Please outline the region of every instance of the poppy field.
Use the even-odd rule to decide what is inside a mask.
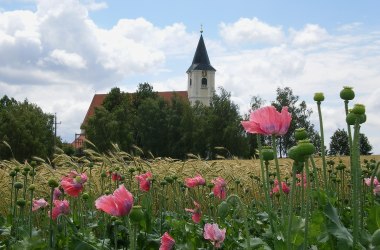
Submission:
[[[377,177],[380,160],[378,156],[359,156],[359,131],[366,119],[364,105],[356,104],[349,110],[348,105],[354,96],[351,88],[345,87],[340,94],[344,102],[350,139],[350,157],[327,157],[324,152],[315,152],[315,147],[301,127],[294,134],[298,144],[287,151],[288,159],[278,159],[276,149],[276,138],[287,133],[291,117],[285,106],[280,112],[270,106],[252,111],[248,121],[241,121],[247,133],[258,134],[259,158],[248,160],[235,159],[212,161],[205,161],[190,153],[186,161],[165,158],[143,159],[137,146],[134,153],[123,152],[115,144],[113,150],[106,154],[97,152],[95,145],[90,145],[81,157],[71,157],[58,150],[51,162],[36,157],[33,161],[20,163],[14,160],[0,162],[0,188],[3,201],[0,205],[0,249],[380,249],[380,182]],[[323,145],[323,127],[321,103],[325,100],[322,93],[316,93],[314,99],[318,104],[321,136]],[[261,145],[260,136],[270,136],[271,145]]]

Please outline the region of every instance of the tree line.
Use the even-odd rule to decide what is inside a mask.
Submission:
[[[84,125],[87,139],[97,146],[99,152],[106,152],[112,148],[112,143],[118,144],[119,148],[127,152],[136,153],[136,146],[142,150],[145,157],[168,157],[183,159],[190,153],[206,159],[214,159],[220,156],[227,157],[236,156],[242,158],[248,158],[257,155],[257,135],[246,134],[240,122],[248,119],[249,114],[240,115],[238,106],[231,99],[231,94],[222,88],[212,97],[210,106],[205,106],[199,103],[192,106],[188,100],[174,94],[170,101],[165,100],[158,95],[148,83],[141,83],[135,93],[124,93],[118,88],[113,88],[108,94],[104,101],[103,105],[95,109],[95,113]],[[51,158],[54,151],[54,132],[53,128],[54,116],[43,112],[38,106],[27,101],[19,102],[12,98],[5,96],[0,100],[0,159],[9,159],[14,158],[20,161],[29,159],[33,156],[45,158]],[[317,152],[321,152],[319,135],[310,120],[312,110],[288,87],[276,89],[276,99],[269,103],[281,111],[281,106],[288,106],[292,119],[291,125],[287,134],[277,139],[278,151],[281,157],[286,157],[288,149],[295,145],[294,134],[296,128],[305,128],[309,135],[310,139],[317,148]],[[347,155],[349,151],[348,146],[348,138],[344,130],[338,129],[331,138],[329,155]],[[372,148],[367,137],[361,134],[361,154],[371,154]],[[253,96],[250,104],[252,111],[268,104],[260,96]],[[57,146],[64,147],[65,152],[74,153],[73,149],[66,144],[62,144],[59,138],[55,138]],[[263,144],[270,145],[270,139],[263,136],[261,140]]]

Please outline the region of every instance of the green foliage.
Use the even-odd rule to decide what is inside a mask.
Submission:
[[[289,128],[287,134],[277,139],[279,147],[278,149],[281,156],[285,155],[288,149],[296,144],[296,141],[294,135],[296,128],[305,128],[309,137],[310,141],[316,146],[316,150],[318,153],[321,149],[319,148],[320,142],[320,138],[319,134],[315,131],[314,126],[309,120],[312,110],[307,108],[306,102],[304,101],[299,102],[299,96],[294,94],[292,89],[288,87],[283,88],[277,88],[277,94],[276,101],[272,102],[272,105],[275,106],[278,111],[281,111],[282,107],[287,106],[288,110],[291,114],[292,120]]]
[[[10,148],[6,144],[2,143],[0,145],[0,159],[9,159],[13,157],[18,160],[22,161],[26,159],[31,159],[32,156],[37,156],[45,158],[52,156],[54,142],[53,123],[53,116],[45,113],[38,106],[27,101],[19,102],[12,98],[10,100],[7,96],[3,96],[0,100],[0,141],[6,141]]]
[[[101,152],[112,149],[112,143],[116,143],[122,150],[129,151],[134,144],[141,148],[147,156],[149,151],[155,156],[167,156],[175,158],[184,158],[188,152],[210,158],[217,154],[215,147],[225,148],[227,158],[232,155],[241,156],[248,156],[248,148],[247,139],[240,124],[242,118],[239,114],[238,106],[231,101],[230,93],[222,89],[212,99],[211,106],[207,107],[199,103],[193,106],[187,101],[174,94],[173,98],[168,102],[157,95],[148,83],[140,84],[135,94],[122,93],[119,88],[113,88],[104,101],[103,106],[95,109],[95,115],[90,118],[85,126],[87,138],[96,145]]]
[[[348,134],[344,129],[337,129],[331,137],[329,154],[332,155],[349,155],[350,149],[349,147]],[[364,134],[360,133],[359,142],[359,146],[360,154],[363,155],[371,155],[372,146],[369,142],[368,138]]]

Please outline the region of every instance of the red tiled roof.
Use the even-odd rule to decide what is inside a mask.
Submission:
[[[95,108],[100,106],[103,104],[105,97],[106,99],[107,94],[95,94],[90,105],[82,124],[85,124],[89,118],[90,117],[95,114]],[[186,91],[167,91],[163,92],[155,92],[166,101],[170,101],[173,96],[176,95],[179,97],[187,100],[188,98],[188,92]]]

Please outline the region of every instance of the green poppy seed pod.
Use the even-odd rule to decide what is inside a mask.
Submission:
[[[274,152],[272,148],[270,147],[263,147],[261,151],[262,157],[263,155],[263,160],[265,161],[269,161],[274,159]]]
[[[28,174],[28,172],[24,171],[22,173],[23,176],[27,176]]]
[[[359,115],[365,114],[365,106],[362,104],[355,104],[354,107],[353,107],[351,112],[356,114]]]
[[[104,170],[101,174],[101,178],[103,178],[107,177],[107,174]]]
[[[34,191],[36,187],[34,184],[31,184],[28,188],[30,191]]]
[[[119,171],[121,169],[119,167],[115,167],[115,171]]]
[[[37,167],[37,165],[36,161],[31,161],[31,163],[30,164],[33,169],[36,167]]]
[[[29,176],[33,177],[34,176],[36,175],[36,172],[33,170],[29,172]]]
[[[89,194],[85,192],[85,193],[82,194],[82,199],[84,200],[88,200],[90,196],[89,195]]]
[[[143,220],[144,216],[144,213],[141,206],[137,205],[135,206],[133,206],[129,215],[129,217],[132,222],[137,224],[138,223],[142,220]]]
[[[208,183],[207,185],[208,189],[209,187],[210,189],[214,187],[214,184],[212,183]]]
[[[91,162],[88,166],[90,169],[94,167],[94,163]]]
[[[174,175],[172,177],[175,182],[178,178],[178,176]]]
[[[302,140],[300,141],[299,141],[297,146],[299,149],[300,150],[300,154],[305,156],[312,155],[315,151],[315,146],[308,140]]]
[[[127,170],[131,173],[131,174],[135,172],[135,168],[132,167]]]
[[[218,216],[221,218],[223,218],[227,217],[230,209],[228,203],[226,201],[222,201],[218,206]]]
[[[380,245],[380,229],[377,229],[373,234],[371,237],[371,242],[374,247],[379,247]]]
[[[17,199],[17,204],[19,207],[23,207],[27,204],[26,203],[25,199],[21,198],[18,200]]]
[[[54,188],[59,186],[58,182],[55,180],[54,179],[50,179],[48,182],[49,187]]]
[[[20,171],[20,167],[16,166],[14,169],[15,172],[19,172]]]
[[[302,140],[304,140],[308,138],[308,136],[307,132],[305,128],[299,128],[295,130],[295,138],[297,141]]]
[[[164,177],[165,181],[170,184],[172,184],[174,180],[173,179],[173,178],[169,176],[165,176],[167,177]]]
[[[163,186],[167,185],[167,181],[164,180],[160,182],[160,185]]]
[[[235,184],[239,185],[240,184],[240,180],[238,179],[236,179],[235,182]]]
[[[352,112],[348,113],[346,117],[346,121],[348,125],[355,125],[356,119],[360,120],[359,121],[359,124],[361,124],[365,122],[366,120],[366,114],[356,114]]]
[[[353,91],[352,87],[350,87],[344,86],[342,91],[340,93],[340,98],[347,101],[352,100],[354,99],[355,95],[354,91]]]
[[[298,146],[295,146],[291,147],[288,151],[288,157],[293,160],[297,162],[304,162],[305,160],[304,156],[301,154],[299,149]]]
[[[110,190],[105,190],[105,194],[107,195],[111,194]]]
[[[21,182],[17,182],[15,183],[14,184],[14,188],[19,189],[23,188],[23,184]]]
[[[25,166],[23,170],[23,171],[28,172],[30,171],[30,167],[26,166]]]
[[[139,172],[141,172],[142,168],[141,167],[137,167],[136,170]]]
[[[325,98],[323,93],[319,92],[318,92],[314,94],[314,101],[319,102],[325,101],[324,100]]]
[[[11,172],[10,170],[9,176],[11,177],[15,177],[16,175],[16,171],[12,170]]]

